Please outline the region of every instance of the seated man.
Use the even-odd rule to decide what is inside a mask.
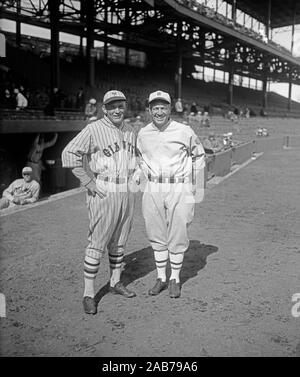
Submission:
[[[216,138],[214,133],[210,133],[208,137],[209,138],[204,139],[202,144],[207,154],[211,154],[216,153],[222,150],[223,149],[223,145],[222,140],[221,142],[219,138]]]
[[[37,201],[39,197],[40,187],[39,183],[32,179],[33,172],[31,167],[23,167],[22,174],[23,178],[15,180],[3,192],[2,197],[0,200],[0,210],[5,208],[12,207],[16,205],[23,205],[33,203]]]
[[[87,104],[85,108],[85,119],[89,120],[89,122],[96,121],[97,119],[97,111],[98,113],[97,103],[96,99],[92,98],[91,98]]]

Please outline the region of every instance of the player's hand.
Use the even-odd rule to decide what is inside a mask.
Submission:
[[[87,189],[92,196],[95,197],[95,195],[97,195],[101,198],[104,198],[106,195],[106,191],[97,187],[95,182],[94,181],[90,181],[86,186]]]
[[[131,178],[132,181],[136,183],[134,184],[140,185],[141,179],[141,170],[139,169],[137,169],[133,174]]]
[[[14,197],[12,201],[13,201],[14,204],[20,204],[20,199],[18,197]]]

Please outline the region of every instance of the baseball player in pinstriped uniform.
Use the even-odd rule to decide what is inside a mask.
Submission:
[[[128,299],[137,295],[125,287],[120,280],[125,245],[130,231],[133,214],[134,200],[132,192],[128,188],[128,179],[133,172],[136,164],[135,155],[135,136],[131,126],[124,124],[124,114],[126,110],[126,99],[123,93],[113,89],[104,95],[102,108],[104,117],[87,125],[65,148],[62,153],[62,162],[64,167],[73,168],[72,172],[87,189],[87,203],[89,219],[88,245],[85,252],[84,271],[84,281],[85,285],[83,302],[84,310],[87,314],[95,314],[97,310],[94,282],[100,265],[100,259],[108,249],[110,268],[110,291],[122,295]]]
[[[137,149],[141,156],[140,167],[147,179],[146,187],[143,195],[142,208],[148,238],[153,249],[157,272],[157,279],[153,288],[149,290],[149,295],[157,295],[167,287],[166,276],[166,268],[168,260],[170,261],[171,273],[169,284],[169,295],[173,298],[180,297],[181,289],[179,277],[185,253],[189,244],[187,229],[193,218],[195,199],[195,187],[193,179],[193,169],[204,173],[205,161],[205,155],[203,147],[199,139],[190,127],[170,119],[171,107],[170,94],[160,91],[149,94],[149,111],[152,118],[152,122],[140,130],[137,140]],[[138,170],[135,174],[135,181],[139,182],[139,173]]]

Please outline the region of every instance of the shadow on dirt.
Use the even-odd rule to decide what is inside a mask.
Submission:
[[[198,272],[204,268],[207,263],[207,258],[210,254],[218,252],[218,247],[211,245],[202,244],[196,240],[191,240],[188,249],[185,254],[183,265],[180,276],[181,283],[184,284],[188,280],[193,277],[197,276]]]
[[[155,265],[152,247],[147,247],[125,256],[125,267],[122,273],[122,281],[125,286],[147,275],[156,269]],[[191,278],[197,276],[198,272],[204,268],[207,262],[207,258],[209,255],[218,251],[218,247],[211,245],[202,244],[196,240],[190,240],[189,247],[185,254],[183,265],[181,272],[181,283],[183,284]],[[97,304],[99,303],[102,298],[109,292],[109,282],[98,291],[95,297]],[[170,268],[168,264],[167,272],[167,276],[170,276]]]

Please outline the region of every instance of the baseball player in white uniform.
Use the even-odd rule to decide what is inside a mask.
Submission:
[[[140,166],[147,180],[142,203],[142,209],[148,238],[153,249],[157,272],[157,279],[154,287],[149,290],[149,295],[157,295],[167,287],[166,276],[166,267],[169,259],[171,268],[171,275],[169,281],[169,294],[173,299],[181,296],[180,274],[185,252],[189,245],[187,229],[193,218],[195,201],[195,171],[204,171],[205,163],[205,155],[203,147],[199,139],[189,126],[170,119],[171,109],[171,102],[170,95],[162,91],[157,91],[150,94],[149,99],[149,110],[152,122],[140,130],[137,140],[137,147],[141,157]],[[135,181],[139,181],[138,172],[135,172]]]
[[[102,108],[104,117],[87,125],[65,148],[62,153],[62,162],[64,167],[73,168],[72,172],[87,189],[87,203],[89,219],[88,245],[85,252],[84,271],[84,281],[85,285],[83,302],[84,310],[87,314],[97,314],[97,305],[95,301],[95,280],[99,267],[101,258],[107,250],[108,252],[110,267],[110,292],[122,295],[128,299],[137,295],[125,287],[120,280],[122,263],[124,256],[124,249],[131,227],[134,203],[133,193],[128,188],[128,180],[136,165],[135,150],[135,136],[131,126],[124,124],[124,116],[126,109],[126,96],[121,92],[113,89],[104,95]]]

